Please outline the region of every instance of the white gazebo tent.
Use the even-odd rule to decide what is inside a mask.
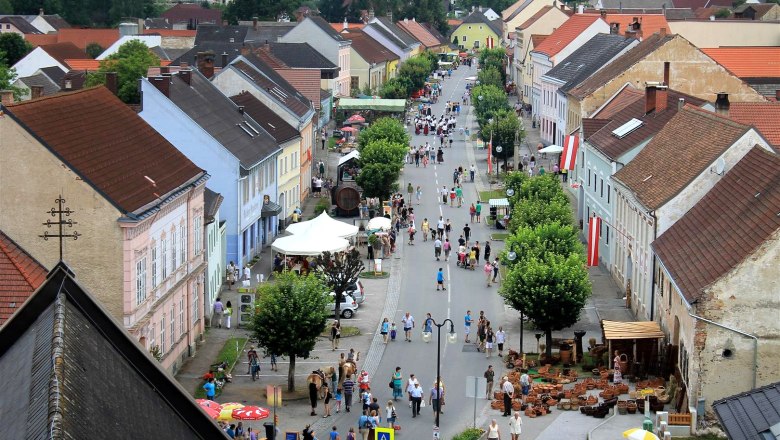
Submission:
[[[347,239],[355,237],[360,229],[357,226],[348,224],[334,219],[324,211],[320,215],[313,219],[305,222],[295,223],[287,227],[287,231],[295,235],[307,234],[318,235],[318,234]]]
[[[272,243],[272,250],[286,255],[309,256],[315,256],[327,251],[332,252],[338,252],[346,250],[351,245],[346,239],[324,234],[309,230],[303,233],[279,238]]]

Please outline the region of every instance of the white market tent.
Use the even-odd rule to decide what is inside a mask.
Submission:
[[[501,207],[509,207],[509,202],[507,198],[500,198],[496,199],[489,199],[489,204],[490,206]]]
[[[296,235],[304,234],[323,235],[348,239],[357,235],[359,229],[357,226],[348,224],[334,219],[327,214],[324,210],[320,215],[313,219],[308,221],[293,224],[287,227],[287,231]]]
[[[346,250],[350,244],[346,239],[316,233],[312,231],[304,232],[306,233],[288,236],[276,239],[272,244],[273,251],[287,255],[315,256],[327,251],[332,252],[338,252]]]
[[[338,166],[340,166],[350,160],[355,158],[359,159],[360,158],[360,154],[358,150],[354,150],[340,158],[339,157]]]
[[[371,230],[386,229],[390,229],[391,225],[391,219],[384,217],[374,217],[373,219],[369,220],[368,225],[368,229]]]
[[[560,153],[564,150],[562,146],[555,145],[551,145],[546,147],[539,150],[537,151],[540,153],[548,153],[555,154]]]

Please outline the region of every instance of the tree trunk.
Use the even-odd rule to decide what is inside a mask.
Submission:
[[[335,293],[335,302],[336,300],[334,311],[334,318],[335,320],[339,320],[341,311],[340,308],[341,303],[343,300],[343,292],[339,292],[338,289]]]
[[[545,337],[546,343],[546,353],[545,353],[547,358],[551,358],[552,356],[552,345],[553,341],[552,334],[552,330],[548,328],[545,332],[546,338]]]
[[[295,362],[296,358],[295,355],[290,355],[290,358],[288,374],[288,392],[295,392]]]

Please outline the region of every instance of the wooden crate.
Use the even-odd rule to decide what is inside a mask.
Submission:
[[[691,422],[691,414],[689,413],[681,414],[683,413],[671,413],[667,416],[669,416],[669,422],[668,420],[669,425],[686,426],[690,426]]]

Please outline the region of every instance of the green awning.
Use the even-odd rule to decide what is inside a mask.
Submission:
[[[344,110],[370,110],[390,112],[403,112],[406,107],[406,101],[402,99],[376,99],[378,98],[366,99],[341,98],[338,104],[338,108]]]

